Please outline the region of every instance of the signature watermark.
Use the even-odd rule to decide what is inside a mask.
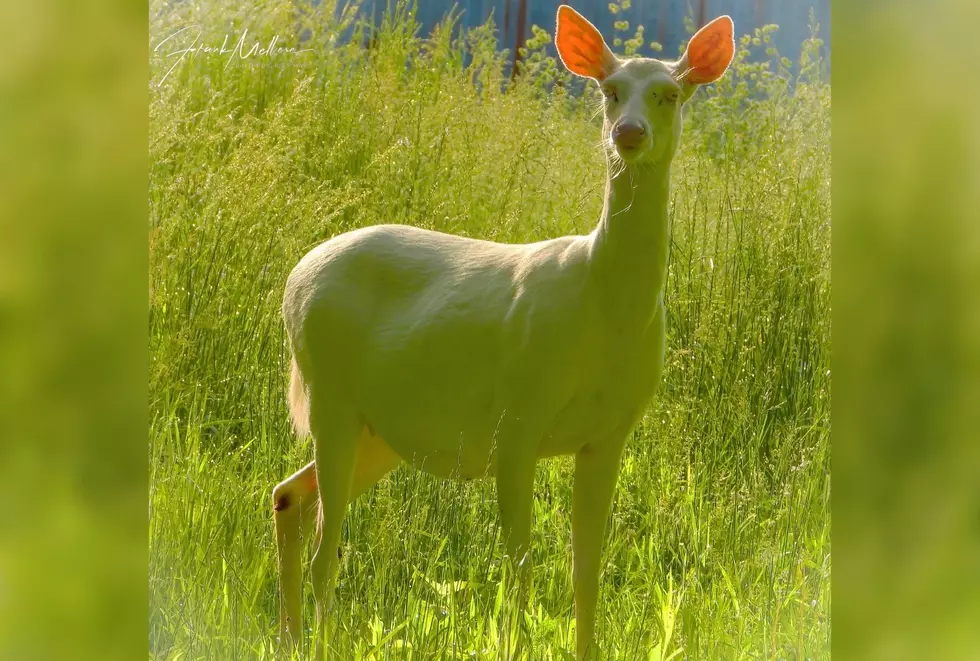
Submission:
[[[282,54],[296,54],[313,51],[310,49],[303,49],[281,45],[279,35],[274,35],[266,45],[254,40],[248,45],[248,30],[244,29],[236,42],[232,43],[232,36],[226,34],[220,45],[203,43],[203,28],[199,25],[190,25],[177,30],[160,41],[153,49],[154,53],[164,52],[163,58],[167,61],[176,57],[174,62],[158,82],[157,86],[162,85],[171,74],[182,62],[198,53],[227,56],[226,68],[236,59],[244,60],[250,58],[269,57]]]

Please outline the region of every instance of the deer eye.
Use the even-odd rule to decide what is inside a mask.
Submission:
[[[664,91],[660,93],[655,92],[651,92],[651,97],[653,101],[656,101],[657,106],[662,106],[666,102],[669,104],[675,104],[678,98],[678,92],[671,90],[669,91]]]

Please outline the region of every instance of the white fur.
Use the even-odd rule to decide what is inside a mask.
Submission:
[[[312,464],[276,488],[284,621],[299,617],[297,534],[301,514],[287,506],[307,502],[316,487],[322,515],[321,541],[313,562],[314,585],[321,621],[330,602],[337,567],[335,550],[347,501],[371,485],[401,460],[440,476],[472,478],[487,475],[496,478],[503,531],[511,558],[522,559],[528,551],[534,466],[537,459],[566,453],[577,456],[573,504],[573,540],[579,659],[591,655],[602,541],[624,442],[660,382],[664,348],[663,287],[667,264],[669,167],[680,138],[682,106],[692,91],[676,78],[677,65],[649,59],[617,60],[603,43],[588,71],[600,71],[606,93],[604,133],[609,166],[602,217],[593,233],[521,245],[500,244],[399,225],[380,225],[342,234],[316,247],[299,262],[288,278],[282,311],[294,356],[289,403],[298,434],[311,429],[316,447],[315,478]],[[614,144],[611,130],[622,121],[643,126],[643,142],[630,150]],[[588,30],[592,24],[578,22],[565,29]],[[559,10],[559,40],[562,28],[564,7]],[[299,627],[287,626],[294,639]]]
[[[318,376],[347,398],[360,417],[402,457],[437,475],[472,477],[494,472],[495,452],[491,451],[499,423],[509,413],[535,417],[536,457],[573,453],[590,441],[632,422],[649,396],[658,373],[663,337],[651,326],[660,312],[653,295],[633,312],[641,318],[610,318],[602,279],[597,277],[594,261],[596,235],[562,238],[529,245],[493,244],[405,226],[385,225],[353,231],[321,245],[302,260],[288,280],[283,312],[301,374],[309,374],[307,385],[315,390]],[[293,400],[295,417],[302,423],[304,402]],[[641,261],[658,262],[657,255],[644,251]]]

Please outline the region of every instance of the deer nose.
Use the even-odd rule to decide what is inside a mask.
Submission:
[[[646,132],[643,126],[637,123],[629,122],[621,122],[613,128],[612,133],[613,140],[618,147],[625,148],[635,148],[641,143],[645,136]]]

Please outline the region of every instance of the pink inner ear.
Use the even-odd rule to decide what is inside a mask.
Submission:
[[[703,84],[713,82],[721,77],[727,69],[734,55],[733,23],[727,15],[716,19],[702,28],[692,39],[687,50],[688,62],[691,70],[686,78],[687,82],[694,84]]]
[[[556,46],[562,61],[569,70],[576,74],[601,80],[609,73],[605,53],[605,44],[600,34],[587,20],[569,7],[563,5],[558,11],[556,38]]]

